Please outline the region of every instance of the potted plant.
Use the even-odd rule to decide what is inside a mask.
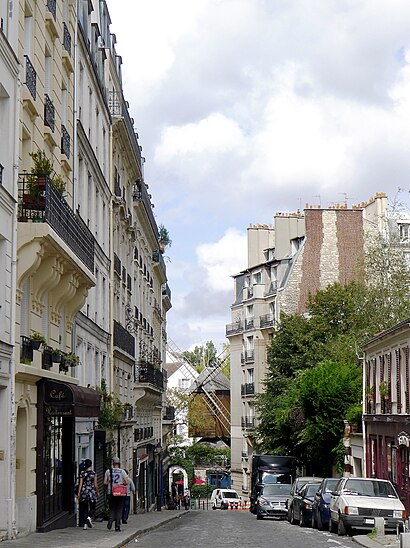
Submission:
[[[32,341],[29,337],[25,336],[21,336],[20,357],[21,360],[25,365],[29,365],[33,360],[33,348]]]
[[[61,363],[63,352],[59,349],[52,348],[52,359],[53,363]]]
[[[367,386],[365,390],[365,394],[368,401],[373,401],[374,399],[374,387],[372,386]]]
[[[389,397],[389,387],[387,382],[386,381],[382,381],[379,386],[379,390],[381,398],[387,400]]]
[[[168,231],[163,224],[158,225],[158,230],[159,238],[158,236],[159,248],[161,253],[164,253],[167,247],[171,247],[172,243],[170,236]]]
[[[37,150],[37,151],[29,154],[32,159],[34,164],[27,178],[28,184],[28,190],[30,197],[34,202],[38,202],[44,200],[44,194],[47,177],[52,181],[54,185],[61,194],[65,191],[66,186],[63,177],[55,172],[53,168],[53,161],[48,158],[44,150]]]
[[[46,346],[47,342],[44,336],[40,333],[34,330],[30,337],[31,342],[33,350],[39,350],[39,349],[41,345]]]
[[[74,367],[78,365],[79,365],[80,361],[79,356],[74,353],[69,353],[65,355],[65,360],[64,360],[67,366]]]

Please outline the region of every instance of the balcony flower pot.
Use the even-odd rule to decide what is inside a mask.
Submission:
[[[32,341],[29,337],[23,336],[21,336],[21,343],[20,356],[21,360],[25,365],[29,365],[33,360],[33,350]]]
[[[65,364],[69,367],[74,367],[78,365],[79,365],[79,357],[74,353],[70,353],[65,355]]]
[[[31,334],[30,338],[33,350],[39,350],[41,345],[45,346],[46,344],[46,340],[44,336],[40,333],[36,331],[35,331]]]
[[[58,349],[52,349],[52,359],[53,363],[61,363],[62,359],[62,351]]]
[[[43,350],[42,357],[42,368],[48,370],[52,367],[53,363],[52,358],[52,348],[47,346],[45,346]]]

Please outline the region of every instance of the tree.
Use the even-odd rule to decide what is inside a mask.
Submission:
[[[191,365],[199,372],[200,372],[216,357],[217,353],[216,347],[212,341],[208,341],[203,345],[195,346],[194,351],[186,351],[182,353],[183,356],[188,362]]]

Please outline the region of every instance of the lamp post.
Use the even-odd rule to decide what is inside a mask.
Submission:
[[[157,492],[157,511],[161,511],[163,494],[163,489],[162,466],[162,458],[161,460],[162,449],[161,442],[158,442],[155,448],[155,453],[157,460],[157,486],[156,484]]]

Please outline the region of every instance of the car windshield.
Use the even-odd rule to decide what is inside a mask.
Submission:
[[[264,472],[262,475],[262,479],[261,483],[266,484],[275,484],[279,483],[284,484],[291,484],[292,479],[290,475],[282,474],[281,475]]]
[[[349,479],[345,484],[343,488],[343,493],[364,496],[389,498],[398,498],[390,482],[385,481],[373,480]]]
[[[326,481],[325,488],[325,492],[329,492],[333,491],[337,484],[339,480],[340,479],[336,478],[334,479],[330,479]]]
[[[306,487],[305,496],[311,497],[314,496],[317,491],[318,491],[319,485],[320,484],[310,484]]]
[[[238,498],[238,494],[234,491],[227,491],[221,494],[225,498]]]
[[[274,495],[272,496],[281,495],[288,495],[290,492],[291,485],[289,484],[282,484],[276,483],[278,484],[273,484],[265,485],[263,488],[262,494],[267,496]]]

